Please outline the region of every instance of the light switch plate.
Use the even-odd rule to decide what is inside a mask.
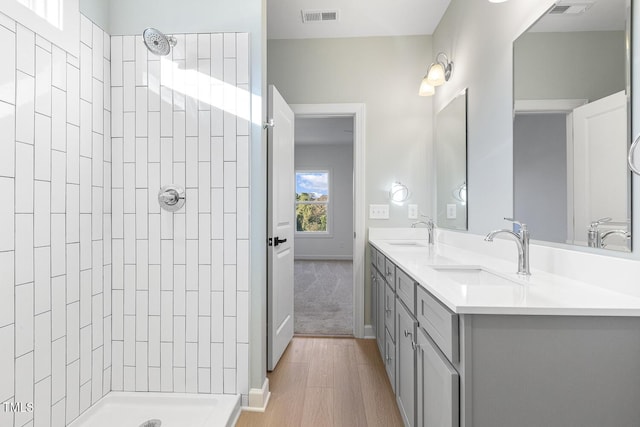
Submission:
[[[455,204],[447,204],[447,219],[456,219],[457,215],[457,205]]]
[[[389,204],[370,204],[369,207],[369,219],[389,219]]]
[[[408,219],[418,219],[418,205],[416,204],[409,204],[408,207]]]

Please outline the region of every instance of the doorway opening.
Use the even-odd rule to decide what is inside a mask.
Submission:
[[[296,191],[305,189],[304,185],[298,189],[298,177],[327,183],[325,189],[329,196],[316,201],[321,204],[327,201],[318,211],[326,213],[326,218],[315,222],[305,221],[304,215],[296,215],[294,299],[295,314],[294,329],[296,334],[313,335],[352,335],[359,338],[365,337],[364,314],[364,238],[365,234],[364,189],[364,121],[365,108],[363,104],[291,104],[295,116],[296,164]],[[314,231],[302,231],[308,228],[318,228]],[[310,208],[303,206],[300,211]],[[319,194],[324,191],[312,191]]]
[[[354,147],[353,138],[354,118],[350,116],[320,117],[295,116],[295,182],[296,190],[295,213],[296,222],[294,252],[294,333],[298,335],[353,335],[353,288],[354,216],[353,155]]]

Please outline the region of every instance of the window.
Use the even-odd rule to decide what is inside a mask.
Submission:
[[[329,184],[329,171],[296,171],[296,232],[303,233],[310,233],[327,234],[329,230],[330,205]]]
[[[80,23],[79,0],[0,0],[0,11],[19,23],[56,45],[77,57],[79,56]]]
[[[30,9],[50,24],[59,29],[63,30],[62,4],[61,0],[16,0],[20,3]]]

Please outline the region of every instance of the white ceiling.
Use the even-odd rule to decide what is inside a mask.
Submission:
[[[353,117],[347,117],[308,118],[301,118],[297,117],[295,120],[295,144],[307,145],[320,144],[331,144],[336,145],[351,144],[353,141]]]
[[[267,39],[337,38],[346,37],[390,36],[433,34],[451,0],[286,0],[267,0]],[[334,22],[316,22],[302,23],[301,10],[338,10],[338,20]]]

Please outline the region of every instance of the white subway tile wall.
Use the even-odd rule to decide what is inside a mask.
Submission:
[[[4,61],[0,69],[0,191],[6,196],[0,210],[0,402],[33,403],[33,411],[14,412],[0,408],[0,426],[65,426],[111,389],[112,331],[111,196],[111,168],[110,119],[110,59],[109,36],[86,18],[82,17],[81,57],[76,58],[23,26],[2,15],[0,19],[0,43]]]
[[[245,33],[176,35],[177,45],[167,57],[160,57],[148,52],[140,36],[111,36],[111,159],[112,279],[112,390],[152,391],[242,394],[245,399],[248,392],[248,356],[249,302],[248,288],[249,226],[249,121],[250,111],[248,37]],[[160,186],[174,184],[186,187],[186,206],[171,214],[159,208],[157,197]]]

